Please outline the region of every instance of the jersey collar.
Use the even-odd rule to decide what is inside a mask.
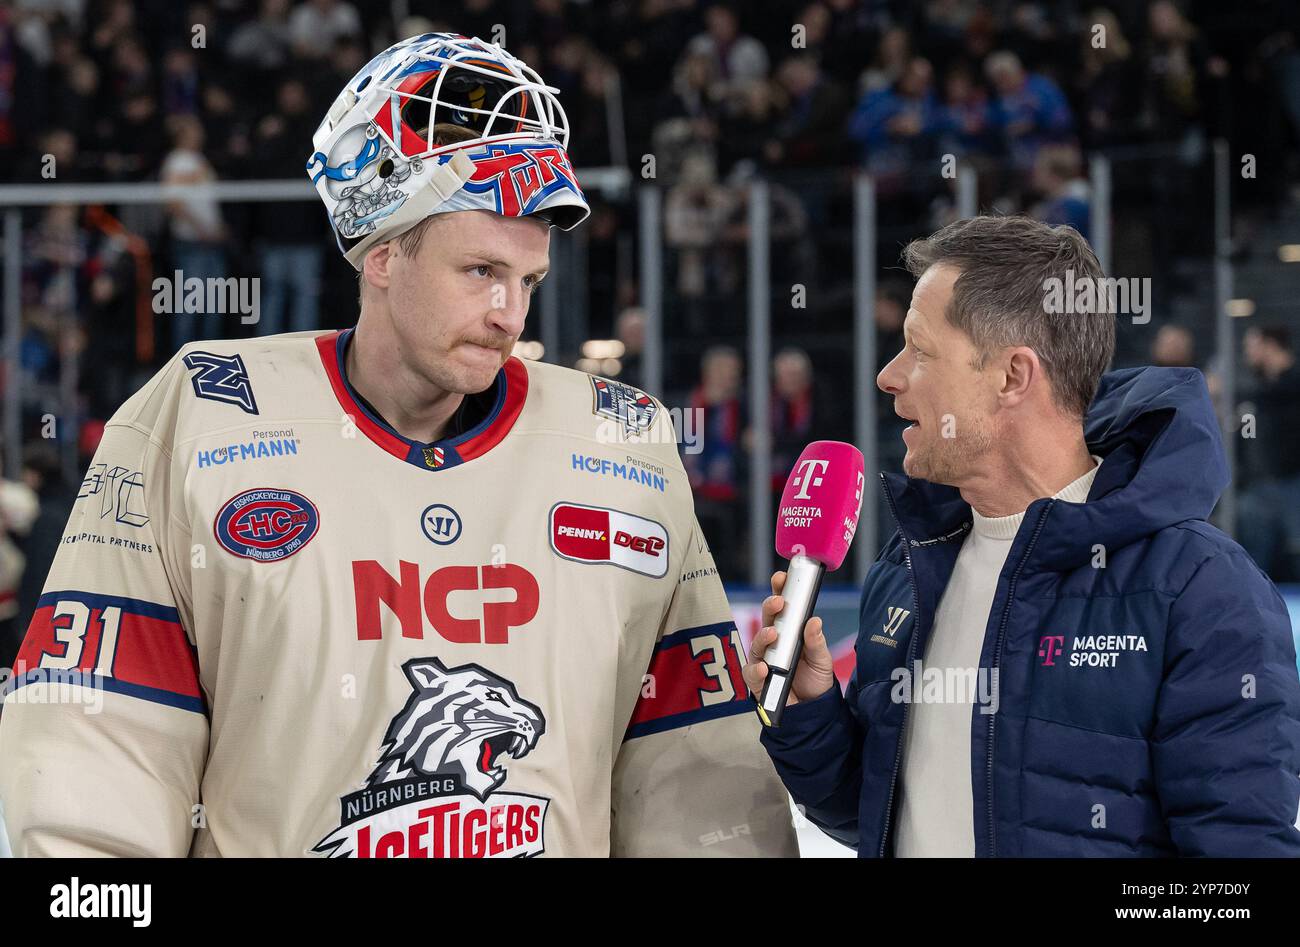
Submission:
[[[344,354],[353,329],[328,333],[317,338],[316,343],[323,366],[335,396],[345,412],[368,439],[395,457],[424,470],[442,470],[457,466],[484,454],[497,445],[512,428],[524,405],[528,388],[528,370],[517,357],[511,356],[495,378],[496,401],[486,417],[472,428],[451,438],[425,443],[405,438],[365,406],[356,394],[346,376]]]

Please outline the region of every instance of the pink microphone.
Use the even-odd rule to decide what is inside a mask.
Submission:
[[[864,488],[864,459],[860,451],[849,443],[822,440],[805,446],[784,488],[778,513],[775,544],[777,552],[790,560],[783,592],[784,606],[774,621],[778,637],[763,657],[769,668],[758,704],[758,713],[765,726],[778,727],[803,646],[803,630],[813,611],[824,572],[837,570],[844,560],[857,527]]]

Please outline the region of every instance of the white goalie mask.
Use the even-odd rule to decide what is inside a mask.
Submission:
[[[535,215],[566,231],[580,224],[590,212],[567,155],[568,123],[555,88],[545,85],[534,70],[498,46],[452,33],[428,33],[399,42],[374,58],[350,80],[313,136],[314,151],[307,163],[307,173],[325,204],[341,251],[358,271],[366,252],[377,243],[394,238],[431,214],[479,208],[508,216]],[[451,124],[474,136],[440,145],[435,128]]]

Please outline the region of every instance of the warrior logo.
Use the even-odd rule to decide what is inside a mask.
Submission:
[[[497,792],[507,777],[505,760],[518,760],[532,751],[546,727],[540,708],[520,697],[512,683],[472,663],[448,669],[435,657],[410,660],[402,667],[413,689],[404,708],[392,719],[385,735],[379,759],[364,788],[342,798],[340,825],[311,850],[334,857],[453,857],[528,856],[542,853],[544,819],[550,799],[526,794]]]
[[[645,393],[624,383],[593,377],[592,381],[594,390],[595,402],[593,414],[619,421],[625,434],[630,435],[643,433],[649,430],[657,413],[658,407],[655,401]]]

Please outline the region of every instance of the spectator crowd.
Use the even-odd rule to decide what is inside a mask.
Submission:
[[[1203,288],[1184,285],[1179,260],[1208,251],[1205,144],[1217,136],[1248,141],[1262,171],[1233,194],[1241,209],[1268,215],[1290,202],[1300,166],[1300,6],[1286,0],[1227,5],[1206,0],[1096,3],[1011,0],[777,0],[746,4],[690,0],[462,0],[458,3],[314,0],[0,0],[0,161],[7,183],[302,179],[314,128],[340,89],[373,54],[401,37],[440,29],[499,40],[559,89],[573,130],[569,149],[577,169],[622,166],[643,181],[648,155],[664,194],[666,397],[704,417],[702,452],[684,456],[715,551],[767,540],[746,535],[748,428],[743,351],[749,195],[759,178],[770,185],[774,346],[771,401],[774,494],[808,439],[853,436],[849,378],[853,274],[851,190],[854,175],[866,170],[876,183],[881,270],[894,265],[900,244],[951,220],[957,213],[956,163],[975,170],[981,208],[1032,215],[1091,234],[1089,156],[1116,155],[1114,193],[1126,216],[1116,222],[1117,265],[1155,278],[1162,299]],[[196,196],[164,205],[55,206],[24,211],[21,377],[0,380],[23,399],[25,436],[34,439],[51,402],[62,403],[80,427],[106,417],[163,360],[188,339],[344,326],[355,318],[355,285],[316,203],[219,204]],[[594,212],[586,227],[586,334],[624,339],[623,377],[638,382],[644,321],[632,247],[638,238],[635,197],[589,190]],[[150,278],[179,269],[187,276],[260,276],[261,314],[256,326],[212,315],[160,316],[149,307]],[[1261,556],[1284,559],[1300,528],[1279,539],[1276,505],[1300,491],[1300,459],[1255,451],[1246,465],[1260,491],[1242,510]],[[1294,402],[1296,367],[1286,327],[1264,326],[1244,346],[1246,376],[1259,411],[1280,417]],[[1121,333],[1120,359],[1197,365],[1195,325],[1156,319],[1149,334]],[[898,349],[909,288],[885,274],[876,297],[877,346],[883,363]],[[882,464],[897,464],[896,420],[883,399],[879,406]],[[30,478],[48,490],[57,473],[44,467]],[[743,563],[719,562],[729,580],[743,577]],[[790,304],[792,285],[805,290],[801,305]]]

